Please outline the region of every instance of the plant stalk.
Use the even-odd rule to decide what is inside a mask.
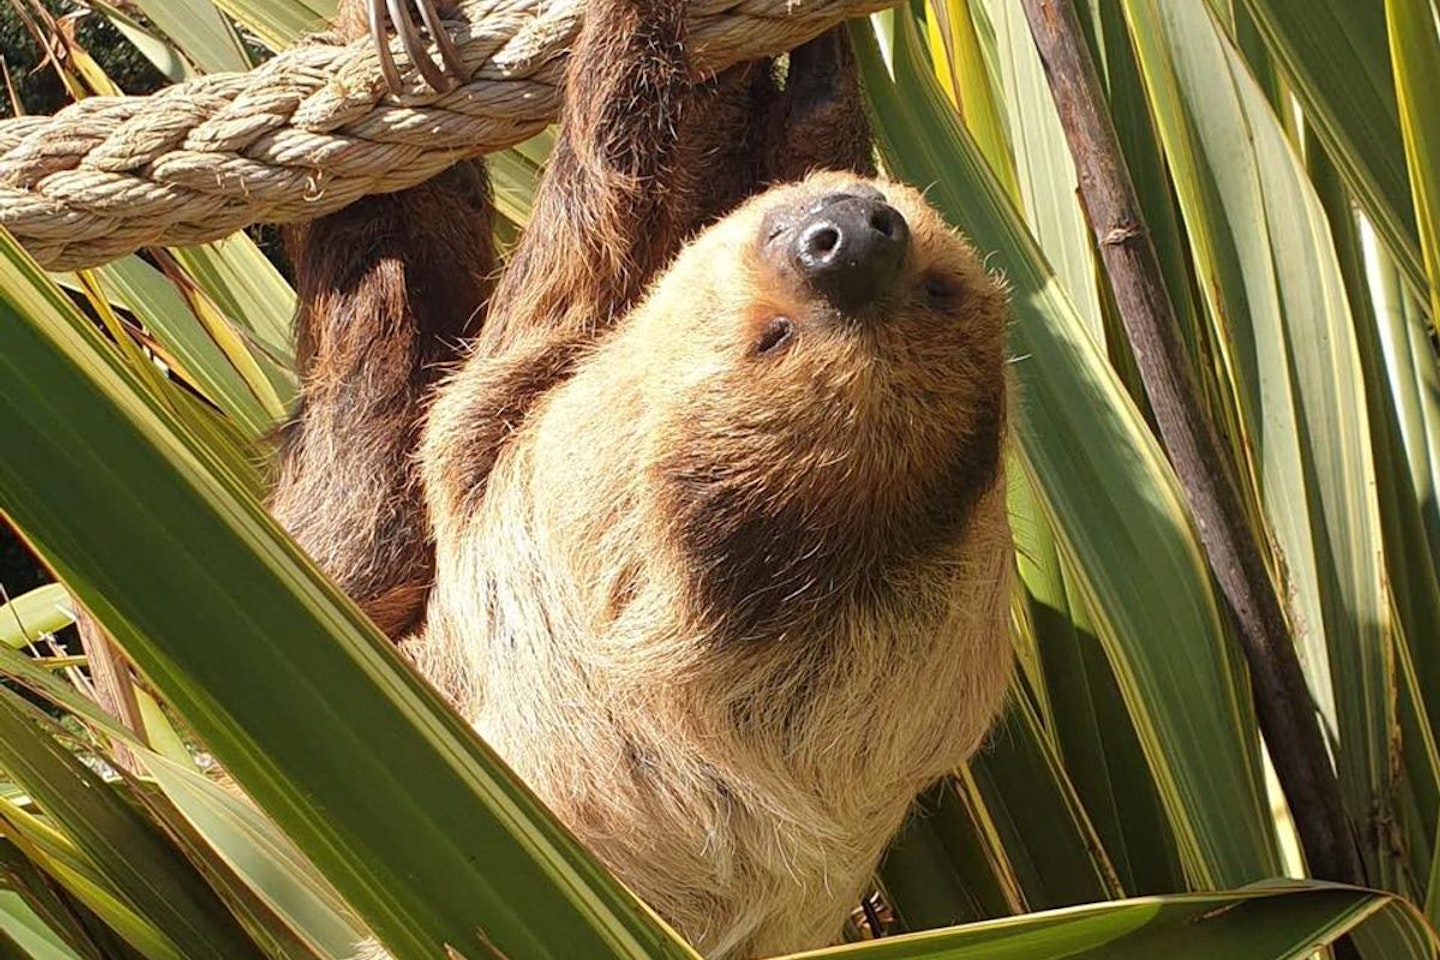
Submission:
[[[1238,488],[1227,468],[1228,459],[1205,409],[1191,371],[1183,340],[1091,56],[1070,0],[1022,0],[1076,166],[1082,203],[1095,236],[1164,446],[1181,483],[1211,569],[1232,614],[1249,667],[1257,717],[1290,809],[1311,876],[1360,885],[1366,881],[1355,840],[1342,806],[1338,780],[1327,753],[1317,713],[1299,663],[1283,608],[1254,533],[1246,521]]]

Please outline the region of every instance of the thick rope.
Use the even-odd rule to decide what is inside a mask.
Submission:
[[[406,90],[398,99],[387,92],[377,54],[367,39],[342,46],[324,37],[281,53],[252,72],[205,75],[146,97],[94,97],[49,116],[0,121],[0,222],[46,267],[60,271],[98,265],[148,245],[189,245],[215,239],[256,222],[296,222],[332,212],[367,194],[395,191],[423,182],[462,158],[509,147],[539,132],[556,114],[566,52],[579,26],[582,0],[463,0],[464,21],[448,22],[470,79],[450,92],[438,93],[425,86],[396,43],[394,56],[404,71]],[[689,35],[696,67],[712,73],[742,60],[779,54],[812,38],[845,18],[889,6],[893,0],[690,0]]]

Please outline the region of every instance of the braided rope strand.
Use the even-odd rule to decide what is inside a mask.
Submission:
[[[430,89],[414,69],[404,70],[404,91],[393,97],[385,87],[377,52],[367,39],[344,45],[325,35],[285,51],[251,72],[211,74],[173,86],[150,97],[93,97],[48,116],[0,120],[0,222],[49,270],[68,270],[98,265],[148,245],[190,245],[212,240],[257,222],[290,223],[330,213],[365,195],[400,190],[431,178],[462,158],[511,147],[543,129],[557,114],[566,53],[580,25],[582,0],[463,0],[463,20],[446,22],[470,79],[447,93]],[[894,0],[691,0],[688,27],[696,66],[713,73],[737,62],[790,50],[844,19],[888,6]],[[402,66],[408,63],[397,43],[393,53]]]

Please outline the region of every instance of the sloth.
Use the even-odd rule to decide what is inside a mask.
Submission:
[[[975,751],[1002,703],[1010,672],[1007,624],[1012,555],[1001,456],[1006,424],[1005,292],[974,251],[910,186],[879,178],[847,34],[832,29],[777,63],[758,60],[703,78],[690,67],[681,0],[590,0],[571,58],[557,140],[524,234],[501,271],[483,165],[469,161],[422,187],[363,200],[290,236],[299,296],[300,406],[284,431],[272,511],[558,817],[615,874],[708,957],[739,960],[833,944],[915,796]],[[338,30],[352,38],[375,26],[363,0],[346,0]]]

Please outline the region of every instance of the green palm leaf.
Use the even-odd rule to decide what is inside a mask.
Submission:
[[[1264,810],[1254,745],[1245,735],[1243,693],[1235,688],[1235,670],[1200,555],[1173,479],[1151,436],[963,129],[954,121],[918,54],[918,33],[909,17],[897,16],[893,80],[869,39],[858,31],[868,92],[876,104],[877,131],[889,167],[906,181],[935,184],[926,195],[982,248],[996,252],[994,262],[1010,283],[1017,321],[1011,335],[1019,393],[1017,439],[1039,500],[1054,526],[1063,556],[1073,559],[1078,593],[1092,612],[1162,796],[1188,877],[1199,886],[1241,883],[1276,872],[1274,840]]]
[[[918,185],[1010,281],[1015,306],[1010,507],[1020,555],[1011,633],[1020,666],[1009,709],[985,750],[951,781],[926,794],[880,871],[895,931],[964,924],[805,955],[904,958],[1308,958],[1346,936],[1362,960],[1440,957],[1431,923],[1440,915],[1440,660],[1432,636],[1440,615],[1440,374],[1428,328],[1434,309],[1434,120],[1426,96],[1440,68],[1431,2],[1082,0],[1080,12],[1203,394],[1247,490],[1249,515],[1286,600],[1375,890],[1258,880],[1301,869],[1285,812],[1267,788],[1248,684],[1171,470],[1154,438],[1130,354],[1074,190],[1074,170],[1018,7],[1006,0],[934,0],[853,27],[887,170]],[[263,441],[293,400],[292,288],[249,237],[155,254],[52,283],[3,236],[0,240],[0,505],[65,582],[0,602],[0,675],[31,699],[0,690],[0,956],[97,960],[208,956],[342,957],[373,928],[399,957],[650,957],[693,956],[569,837],[261,512]],[[242,35],[277,50],[323,23],[330,0],[135,0],[141,15],[96,4],[167,71],[242,69],[252,54]],[[74,620],[70,591],[110,629],[140,670],[142,733],[126,730],[86,698],[77,660],[40,641]],[[505,245],[525,220],[550,141],[546,136],[489,159]],[[207,777],[210,750],[258,803]]]

